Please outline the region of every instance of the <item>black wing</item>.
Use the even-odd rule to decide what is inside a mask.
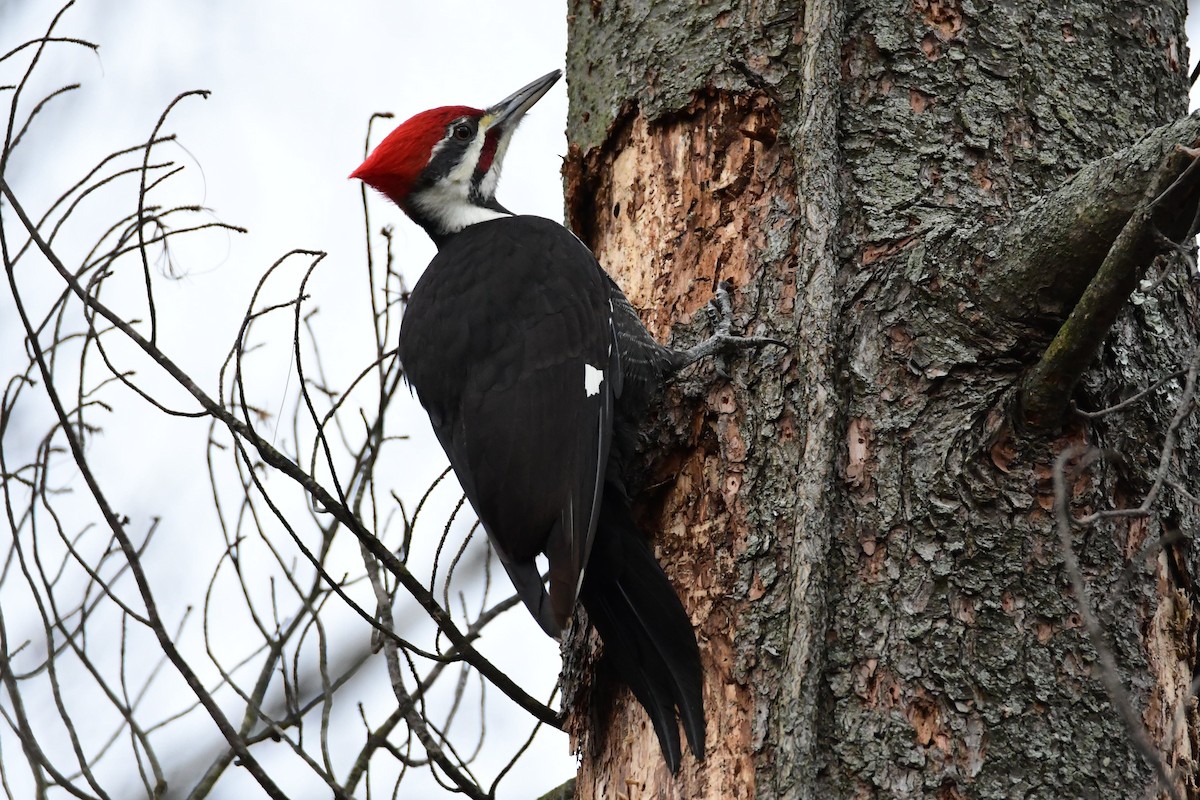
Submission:
[[[446,240],[412,293],[401,329],[400,358],[465,491],[525,604],[548,633],[555,636],[571,615],[594,536],[611,436],[614,398],[619,372],[606,279],[589,250],[559,224],[535,217],[510,217],[473,225]],[[539,552],[547,554],[551,588],[548,596],[534,559]]]

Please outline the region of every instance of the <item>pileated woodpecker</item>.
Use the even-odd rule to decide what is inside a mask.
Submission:
[[[393,201],[432,238],[439,250],[412,291],[401,327],[398,357],[468,498],[519,595],[547,634],[557,637],[568,622],[578,597],[604,643],[604,656],[649,714],[668,765],[676,772],[682,755],[677,719],[695,756],[704,758],[705,725],[699,652],[689,617],[633,519],[618,454],[626,451],[645,403],[668,376],[698,358],[739,346],[777,343],[773,340],[719,334],[689,351],[664,348],[649,335],[630,303],[584,244],[564,227],[541,217],[514,215],[495,199],[502,159],[522,115],[562,76],[555,70],[487,109],[451,105],[421,112],[396,128],[352,174]],[[547,556],[549,591],[534,559],[539,553]]]

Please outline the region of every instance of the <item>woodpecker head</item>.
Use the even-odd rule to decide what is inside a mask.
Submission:
[[[390,133],[349,177],[358,178],[393,201],[437,241],[475,223],[509,214],[494,198],[502,161],[513,133],[525,113],[561,78],[561,71],[556,70],[532,82],[487,110],[461,106],[438,107],[415,115]]]

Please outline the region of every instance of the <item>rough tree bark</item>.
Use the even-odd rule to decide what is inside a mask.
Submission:
[[[1053,466],[1067,448],[1093,444],[1120,455],[1081,472],[1070,485],[1073,513],[1138,506],[1153,484],[1164,435],[1182,394],[1181,378],[1117,414],[1090,420],[1068,412],[1066,397],[1086,408],[1106,407],[1188,365],[1197,337],[1197,302],[1177,261],[1157,262],[1168,275],[1152,290],[1130,296],[1157,249],[1128,222],[1153,181],[1178,177],[1189,160],[1168,155],[1200,137],[1200,118],[1187,118],[1183,0],[974,3],[963,0],[756,2],[576,0],[570,4],[568,221],[624,288],[653,331],[686,339],[703,333],[701,309],[723,277],[739,286],[736,329],[789,339],[793,350],[730,363],[728,379],[704,365],[671,387],[648,431],[643,520],[698,629],[706,672],[709,752],[671,778],[636,702],[592,679],[596,640],[568,642],[568,707],[581,761],[577,798],[890,797],[1138,797],[1154,785],[1154,772],[1108,700],[1054,528]],[[1176,777],[1178,796],[1196,797],[1200,726],[1188,689],[1197,665],[1197,508],[1167,487],[1148,514],[1074,528],[1074,548],[1134,708]],[[1120,280],[1092,287],[1108,316],[1085,316],[1062,368],[1042,356],[1125,229],[1132,231]],[[1200,468],[1197,426],[1190,417],[1178,431],[1170,474],[1185,480]],[[1169,234],[1195,210],[1195,178],[1187,177],[1157,224]],[[1142,547],[1175,531],[1184,534],[1141,558]],[[1181,702],[1184,730],[1168,733]]]

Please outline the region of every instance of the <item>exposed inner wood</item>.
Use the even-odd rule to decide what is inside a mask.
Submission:
[[[765,179],[774,170],[774,146],[779,120],[772,104],[763,96],[735,101],[726,95],[712,95],[696,100],[684,113],[666,122],[651,123],[634,111],[621,119],[608,146],[583,158],[575,152],[567,169],[581,171],[580,179],[567,182],[576,189],[568,195],[570,223],[596,251],[608,272],[616,278],[653,333],[664,338],[675,323],[688,318],[711,299],[719,279],[730,279],[739,287],[747,285],[754,270],[754,254],[762,249],[765,232],[758,227],[772,201]]]
[[[651,332],[665,341],[673,324],[690,319],[712,299],[718,281],[730,278],[738,288],[751,285],[759,276],[766,233],[760,226],[790,184],[791,167],[776,140],[778,117],[767,97],[736,97],[714,92],[698,98],[677,117],[652,122],[631,109],[617,121],[605,146],[583,155],[576,150],[567,163],[569,221],[638,308]],[[619,710],[606,720],[590,687],[576,687],[568,728],[579,751],[600,753],[583,761],[577,785],[578,798],[645,797],[727,798],[755,796],[750,720],[756,706],[749,687],[735,673],[735,637],[745,590],[738,591],[738,543],[746,542],[746,520],[741,494],[748,445],[742,432],[738,394],[726,380],[709,380],[702,402],[680,405],[677,393],[668,392],[665,401],[671,426],[686,443],[654,467],[652,502],[644,508],[642,522],[697,629],[704,671],[708,747],[703,771],[687,756],[678,781],[669,777],[647,717],[625,689],[617,698]],[[735,333],[747,299],[737,297]],[[608,730],[600,742],[596,725]],[[590,659],[599,642],[592,636]],[[751,587],[750,600],[762,595]]]

